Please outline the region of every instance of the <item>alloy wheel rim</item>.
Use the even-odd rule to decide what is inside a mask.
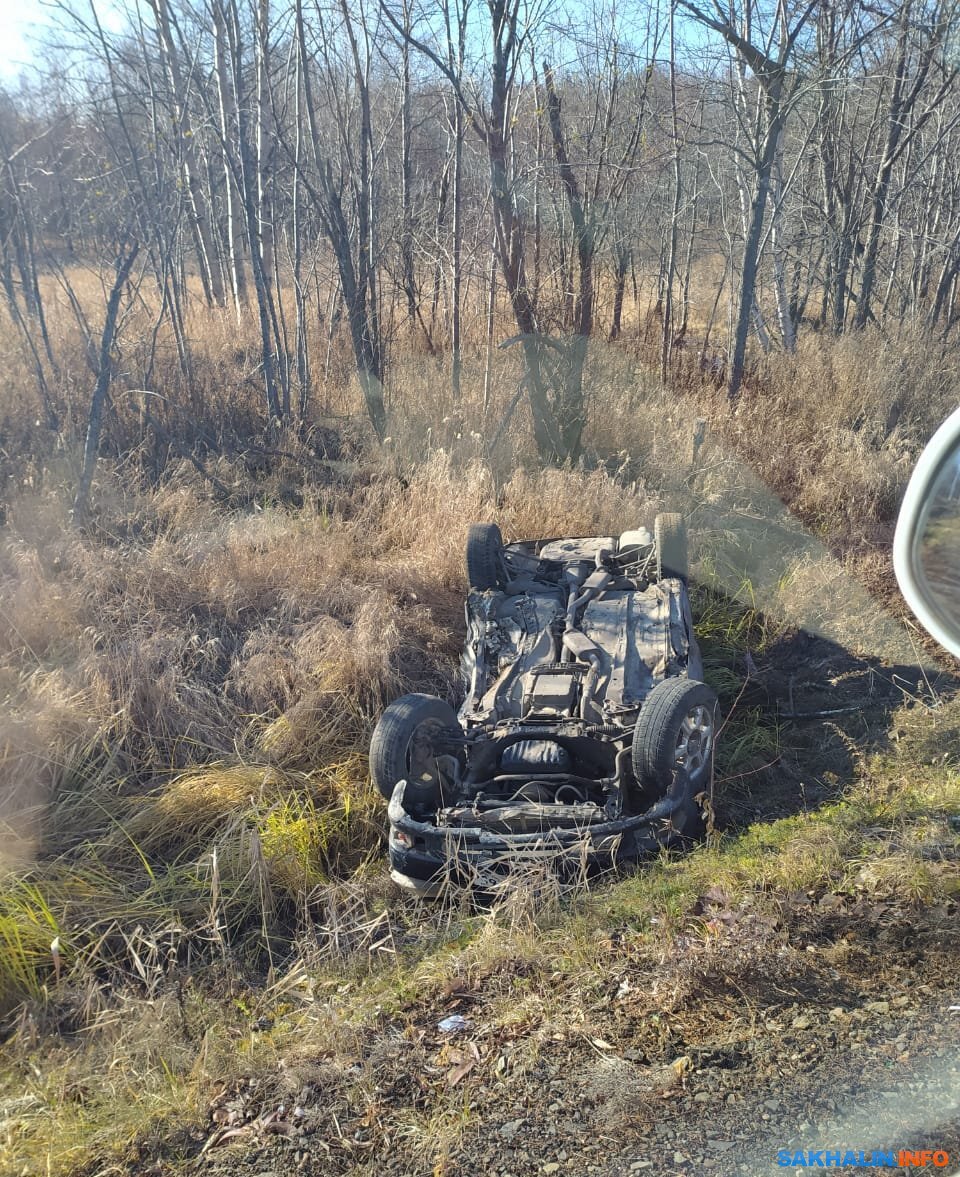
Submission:
[[[678,735],[676,751],[676,763],[685,769],[688,775],[692,778],[700,775],[708,764],[712,755],[714,731],[714,720],[712,709],[705,705],[697,705],[684,716]]]

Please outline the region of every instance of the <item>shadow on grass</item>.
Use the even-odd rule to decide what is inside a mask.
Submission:
[[[706,679],[719,693],[723,720],[717,747],[714,804],[717,828],[726,832],[816,808],[841,796],[868,756],[890,750],[893,713],[905,704],[930,709],[957,691],[960,681],[956,675],[924,666],[857,654],[829,637],[775,624],[762,612],[715,590],[696,585],[692,590],[694,617],[703,653]],[[944,737],[938,734],[930,758],[943,751]]]

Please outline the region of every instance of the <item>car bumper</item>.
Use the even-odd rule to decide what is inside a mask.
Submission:
[[[414,818],[403,808],[403,781],[399,782],[389,803],[391,876],[400,886],[424,896],[435,896],[448,886],[485,887],[523,873],[525,869],[548,868],[561,876],[576,877],[622,868],[656,852],[664,846],[655,829],[665,826],[683,801],[682,790],[676,788],[644,814],[629,816],[578,829],[549,828],[534,834],[495,833],[483,828],[440,826]]]
[[[391,845],[389,853],[391,879],[404,889],[424,898],[436,898],[451,889],[467,889],[483,892],[500,888],[511,880],[541,871],[549,871],[559,878],[571,880],[625,867],[643,857],[644,852],[635,844],[618,852],[606,850],[592,852],[566,851],[547,845],[538,853],[528,848],[519,849],[507,844],[499,851],[486,847],[480,851],[457,844],[450,845],[449,850],[429,852],[423,849],[408,849]],[[656,848],[651,844],[646,853]]]
[[[441,867],[432,861],[428,866],[429,874],[425,877],[421,877],[415,872],[425,869],[424,864],[420,862],[409,863],[405,855],[396,855],[391,851],[390,858],[391,866],[390,877],[400,888],[425,899],[439,898],[443,893],[446,886],[446,881]]]

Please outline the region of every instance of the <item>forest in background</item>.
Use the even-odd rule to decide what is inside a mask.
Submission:
[[[379,442],[404,424],[399,362],[419,354],[436,377],[433,429],[467,423],[490,441],[519,406],[541,461],[577,461],[592,403],[583,370],[593,342],[631,343],[662,378],[722,385],[733,402],[764,357],[790,356],[800,341],[869,330],[888,338],[906,327],[946,355],[960,308],[960,125],[956,7],[949,2],[746,4],[723,15],[719,6],[615,4],[563,8],[546,0],[496,0],[421,8],[411,3],[296,0],[147,0],[129,10],[123,32],[108,31],[95,5],[61,5],[42,63],[0,100],[0,278],[8,327],[4,358],[18,390],[6,408],[8,449],[41,449],[65,429],[86,444],[77,503],[86,498],[96,453],[131,450],[149,430],[155,466],[172,449],[219,445],[272,423],[308,424],[344,401],[330,394],[356,380],[368,425]],[[494,352],[515,347],[520,361],[507,397]],[[465,393],[464,363],[483,376]],[[885,429],[895,429],[902,406],[894,403]],[[123,387],[109,412],[111,382]]]
[[[793,1134],[872,1084],[910,1084],[922,1062],[956,1088],[942,1042],[955,992],[960,803],[956,682],[906,618],[889,553],[898,500],[923,442],[957,402],[960,229],[955,9],[943,4],[561,5],[503,0],[439,8],[408,4],[140,0],[121,11],[77,1],[57,5],[55,26],[31,73],[0,96],[0,985],[0,1170],[24,1174],[341,1173],[605,1172],[648,1151],[652,1175],[728,1170],[712,1142],[755,1141],[764,1117]],[[385,705],[408,690],[457,698],[467,524],[496,519],[508,537],[613,533],[682,510],[691,530],[696,629],[723,714],[706,846],[590,888],[532,874],[487,913],[455,894],[431,908],[397,893],[383,869],[384,807],[367,776],[369,733]],[[437,1038],[439,1014],[464,1008],[473,1024],[469,1047]]]

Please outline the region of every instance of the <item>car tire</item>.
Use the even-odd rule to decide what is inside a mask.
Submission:
[[[499,526],[491,523],[476,523],[469,526],[466,548],[466,563],[468,582],[471,589],[479,591],[487,591],[503,589],[506,583],[506,571],[504,563],[504,545]]]
[[[664,513],[656,515],[654,523],[654,536],[658,567],[658,579],[669,577],[677,577],[686,583],[689,573],[688,535],[684,519],[679,513]]]
[[[685,767],[691,788],[691,796],[695,796],[710,780],[716,731],[718,699],[713,690],[706,684],[685,678],[672,678],[657,684],[644,700],[634,731],[632,743],[632,766],[637,785],[643,795],[661,797],[670,786],[677,768]]]
[[[383,796],[389,801],[398,780],[407,779],[405,799],[415,806],[426,806],[439,803],[441,791],[440,773],[432,757],[431,732],[459,727],[457,716],[450,704],[435,696],[416,693],[402,696],[384,710],[374,730],[371,740],[369,758],[371,779]]]

